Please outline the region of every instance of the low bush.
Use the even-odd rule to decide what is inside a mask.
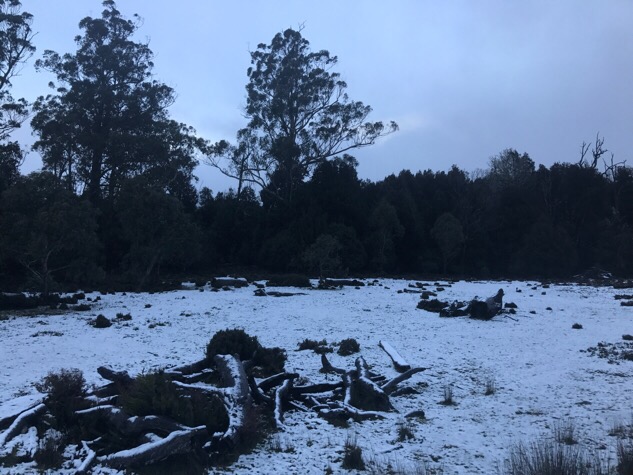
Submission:
[[[337,353],[342,356],[348,356],[352,354],[356,353],[360,351],[360,345],[356,340],[352,338],[348,338],[341,341]]]
[[[34,385],[38,391],[46,394],[44,402],[55,420],[54,428],[63,432],[69,430],[74,424],[76,420],[75,411],[83,408],[83,398],[86,392],[84,374],[78,369],[62,369],[57,373],[51,372],[38,383]]]
[[[307,350],[313,350],[315,353],[320,354],[330,353],[333,352],[333,349],[327,346],[327,341],[324,339],[320,341],[306,339],[299,343],[298,347],[298,351]]]
[[[259,368],[258,377],[267,377],[284,371],[285,364],[287,357],[285,350],[277,347],[271,348],[260,347],[256,351],[253,360],[255,366]]]
[[[64,461],[63,453],[65,448],[62,435],[60,432],[48,430],[44,437],[39,440],[37,449],[33,455],[33,459],[39,470],[47,470],[45,471],[61,468]]]
[[[124,321],[128,321],[132,320],[132,317],[130,313],[125,314],[121,313],[117,313],[116,316],[116,320]]]
[[[101,314],[99,314],[96,318],[93,325],[96,328],[105,328],[109,327],[113,324],[112,323],[108,318]]]
[[[249,335],[242,329],[227,329],[219,331],[215,334],[207,345],[206,356],[209,361],[212,361],[215,355],[237,355],[242,361],[251,359],[257,350],[261,348],[257,338]]]
[[[135,416],[144,416],[155,415],[168,417],[182,424],[193,427],[201,425],[205,425],[210,433],[224,431],[228,426],[228,415],[222,401],[218,397],[205,395],[195,391],[184,393],[179,391],[170,379],[161,371],[138,375],[131,385],[121,393],[121,405],[126,412]]]

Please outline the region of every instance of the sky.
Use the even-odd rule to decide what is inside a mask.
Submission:
[[[155,55],[154,77],[174,88],[178,97],[171,109],[171,117],[194,127],[200,136],[210,140],[231,139],[246,123],[243,112],[250,54],[261,43],[270,43],[275,34],[289,28],[301,28],[313,50],[327,50],[340,59],[335,69],[347,83],[350,98],[372,106],[371,121],[396,121],[401,129],[371,146],[352,153],[359,161],[359,177],[375,181],[402,170],[448,170],[453,164],[468,172],[486,169],[490,158],[509,147],[530,155],[537,165],[579,161],[581,143],[593,141],[598,132],[617,161],[633,162],[633,0],[535,0],[524,2],[500,0],[391,0],[321,0],[317,1],[283,0],[118,0],[117,7],[128,19],[136,12],[143,20],[136,38],[148,42]],[[99,17],[103,8],[99,0],[22,0],[23,10],[33,14],[36,52],[13,83],[12,95],[30,100],[50,92],[46,84],[54,77],[34,70],[33,63],[47,48],[62,53],[74,53],[79,21],[86,16]],[[198,186],[208,186],[214,191],[224,191],[235,184],[208,165],[197,168]],[[24,173],[42,167],[36,152],[30,152],[23,167]],[[26,147],[35,140],[27,126],[14,135]]]

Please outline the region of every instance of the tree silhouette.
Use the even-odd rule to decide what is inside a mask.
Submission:
[[[251,55],[251,66],[248,70],[247,99],[245,112],[249,122],[237,135],[237,145],[231,145],[226,141],[221,141],[211,148],[209,162],[227,175],[238,179],[240,191],[243,182],[258,184],[265,192],[286,203],[291,202],[298,185],[311,173],[315,166],[330,158],[356,148],[372,145],[378,138],[397,129],[397,125],[393,122],[386,126],[381,122],[366,122],[372,108],[358,101],[351,101],[346,92],[347,84],[340,78],[340,74],[330,71],[337,64],[337,57],[324,50],[314,52],[300,31],[288,29],[274,37],[270,45],[260,44]]]
[[[59,85],[54,94],[38,98],[34,106],[36,113],[32,121],[32,127],[39,138],[33,147],[42,154],[45,168],[65,180],[70,189],[87,193],[93,203],[99,203],[102,198],[115,196],[126,178],[151,172],[165,190],[175,182],[189,184],[195,164],[195,154],[202,142],[193,136],[193,130],[169,119],[167,108],[174,102],[174,90],[152,78],[153,54],[147,44],[135,42],[132,38],[138,27],[138,17],[133,21],[123,17],[112,0],[105,0],[101,18],[86,17],[78,24],[83,34],[76,37],[77,53],[63,55],[47,50],[43,59],[36,62],[36,67],[51,71],[56,75]]]

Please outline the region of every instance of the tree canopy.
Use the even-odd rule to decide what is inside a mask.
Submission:
[[[137,16],[134,21],[123,17],[112,0],[105,0],[101,18],[86,17],[78,24],[83,33],[75,38],[78,48],[75,54],[60,55],[54,51],[46,50],[43,59],[36,62],[37,67],[53,72],[57,76],[58,85],[53,85],[55,93],[39,98],[34,105],[35,115],[31,124],[38,138],[33,148],[42,154],[45,169],[52,172],[65,182],[69,189],[86,193],[95,204],[103,198],[115,196],[126,178],[150,172],[161,186],[168,189],[178,183],[189,188],[196,162],[195,154],[202,142],[194,136],[193,129],[169,119],[168,108],[175,99],[174,89],[152,78],[153,54],[147,43],[136,42],[133,37],[139,25]],[[180,190],[183,194],[191,192]]]
[[[270,44],[260,44],[251,54],[251,65],[248,69],[247,99],[245,114],[248,120],[248,125],[237,133],[237,145],[232,145],[227,141],[221,141],[212,146],[210,162],[224,173],[238,180],[238,193],[244,183],[256,184],[267,194],[285,202],[291,201],[299,183],[309,176],[318,164],[352,149],[372,145],[380,137],[398,129],[394,121],[389,124],[366,121],[372,108],[359,101],[352,101],[346,93],[347,85],[333,69],[339,59],[325,50],[312,51],[309,43],[298,30],[288,29],[275,36]]]

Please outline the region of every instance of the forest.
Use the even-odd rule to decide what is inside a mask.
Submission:
[[[147,44],[133,39],[141,24],[124,16],[112,0],[104,1],[101,17],[81,19],[74,53],[45,50],[34,66],[57,77],[48,93],[31,104],[10,94],[20,68],[35,52],[32,19],[18,0],[0,0],[0,289],[44,292],[80,286],[149,289],[174,276],[202,276],[221,273],[298,273],[316,277],[355,275],[441,275],[446,277],[567,279],[597,267],[620,277],[633,274],[633,169],[613,158],[600,135],[571,152],[572,162],[554,159],[552,167],[536,166],[528,153],[506,148],[490,158],[488,169],[471,174],[455,165],[448,171],[402,171],[375,182],[359,178],[353,152],[397,131],[398,124],[367,121],[372,107],[348,98],[347,85],[333,69],[338,59],[325,50],[313,51],[301,31],[285,30],[252,51],[246,84],[245,127],[237,131],[234,139],[213,143],[197,135],[193,128],[170,118],[169,109],[176,99],[176,92],[153,75],[153,53]],[[10,135],[28,120],[36,138],[32,151],[42,156],[43,170],[26,175],[19,171],[27,151]],[[225,191],[196,188],[195,168],[201,163],[235,179],[235,187]]]

